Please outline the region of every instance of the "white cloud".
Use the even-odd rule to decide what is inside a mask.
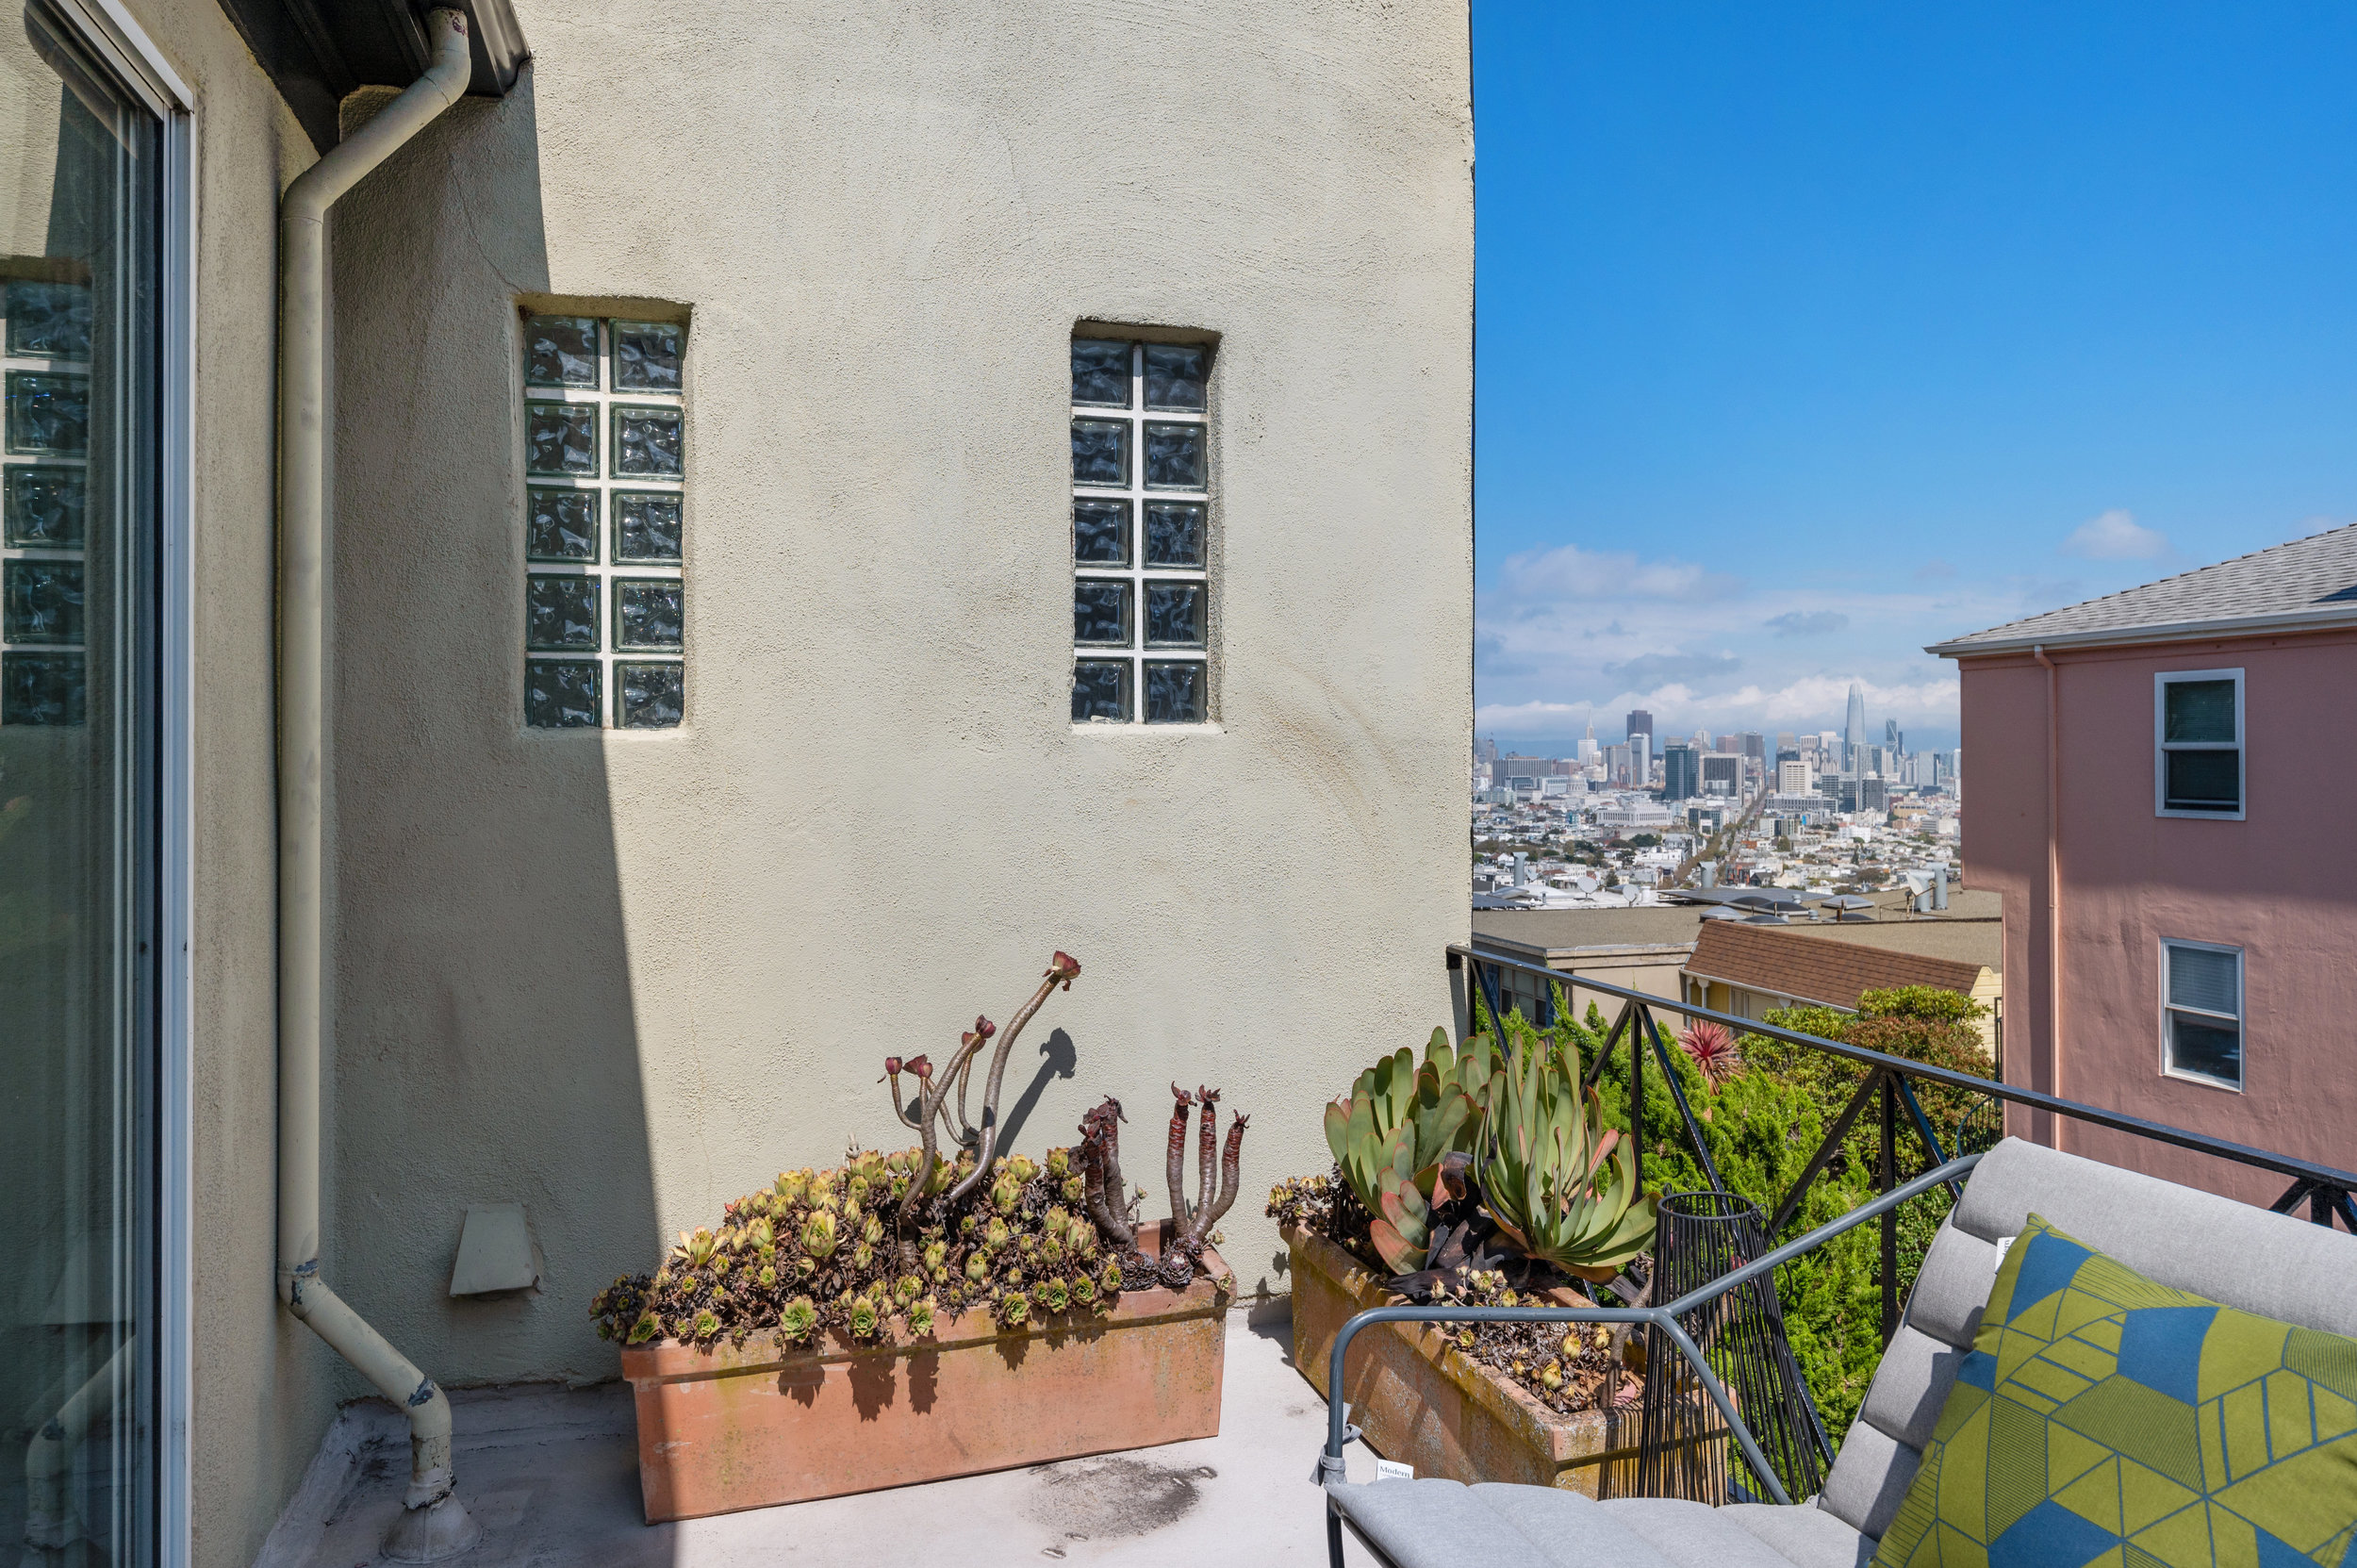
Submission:
[[[2084,523],[2059,547],[2061,553],[2093,560],[2149,560],[2166,554],[2171,547],[2164,535],[2137,524],[2130,511],[2111,508]]]
[[[1644,600],[1686,602],[1725,597],[1741,590],[1741,578],[1679,560],[1644,560],[1629,552],[1592,552],[1573,544],[1522,553],[1505,559],[1499,591],[1515,600]]]
[[[1838,720],[1845,708],[1850,677],[1809,675],[1771,690],[1757,685],[1700,696],[1682,685],[1670,685],[1649,692],[1627,691],[1588,706],[1544,701],[1485,704],[1475,711],[1475,727],[1482,733],[1532,734],[1585,723],[1591,712],[1616,722],[1623,708],[1648,704],[1656,710],[1657,729],[1666,712],[1676,712],[1679,725],[1694,723],[1810,727]],[[1960,685],[1955,677],[1934,675],[1919,681],[1895,683],[1861,682],[1870,717],[1876,723],[1892,717],[1906,724],[1920,721],[1953,723]]]

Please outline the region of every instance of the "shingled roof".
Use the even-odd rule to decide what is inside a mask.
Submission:
[[[1800,931],[1732,921],[1703,922],[1686,974],[1854,1012],[1864,990],[1920,984],[1970,995],[1981,975],[1983,966],[1809,935]]]
[[[2357,523],[2109,595],[1932,646],[1925,651],[1942,656],[2017,652],[2040,643],[2062,646],[2153,641],[2357,625]]]

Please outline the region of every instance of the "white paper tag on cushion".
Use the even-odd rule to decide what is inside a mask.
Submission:
[[[2019,1237],[2015,1235],[2008,1235],[1998,1238],[1995,1244],[1996,1251],[1996,1267],[2002,1268],[2010,1247]]]
[[[1376,1480],[1410,1480],[1414,1478],[1414,1471],[1411,1465],[1377,1459],[1376,1462]]]

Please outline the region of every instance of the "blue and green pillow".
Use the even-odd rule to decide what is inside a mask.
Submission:
[[[2256,1316],[2153,1281],[2032,1217],[2000,1266],[1991,1297],[1908,1494],[1874,1555],[1874,1568],[2357,1568],[2357,1340]]]

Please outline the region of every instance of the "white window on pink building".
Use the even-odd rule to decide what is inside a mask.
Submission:
[[[2238,1090],[2243,1087],[2243,952],[2241,949],[2191,941],[2163,940],[2162,949],[2164,978],[2163,1033],[2164,1070],[2167,1074]]]

